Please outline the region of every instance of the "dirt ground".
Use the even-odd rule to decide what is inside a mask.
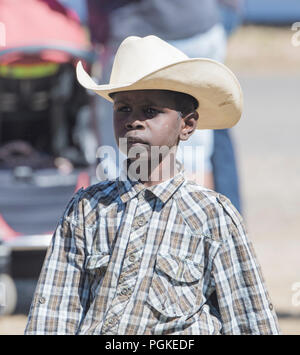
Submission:
[[[271,297],[278,315],[283,334],[300,334],[300,296],[297,292],[300,275],[299,239],[300,235],[300,206],[299,202],[300,190],[300,142],[299,138],[300,126],[300,102],[299,97],[300,75],[300,47],[293,47],[291,41],[294,32],[289,28],[280,28],[248,26],[240,29],[230,38],[226,64],[237,74],[244,92],[245,109],[241,121],[232,131],[239,164],[243,202],[243,213],[261,265]],[[16,315],[0,318],[0,334],[23,334],[27,316],[19,310]]]
[[[291,27],[275,27],[253,26],[244,26],[234,33],[229,40],[228,47],[228,51],[226,64],[235,72],[246,74],[276,75],[281,74],[285,75],[299,73],[300,71],[300,46],[293,46],[293,42],[296,32],[292,31]],[[299,34],[296,41],[299,41]]]

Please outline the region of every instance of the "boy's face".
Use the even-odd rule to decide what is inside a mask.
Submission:
[[[185,140],[191,134],[186,131],[194,131],[195,128],[189,120],[188,124],[176,109],[176,105],[173,95],[162,90],[138,90],[134,91],[118,92],[113,95],[114,105],[114,127],[115,137],[118,143],[120,138],[127,138],[127,151],[122,151],[127,154],[132,147],[139,147],[143,148],[150,153],[150,146],[156,146],[160,147],[165,146],[169,148],[176,147],[180,139]]]

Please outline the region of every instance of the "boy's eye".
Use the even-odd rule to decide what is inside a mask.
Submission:
[[[161,112],[157,111],[159,110],[150,107],[148,109],[147,107],[144,111],[144,115],[145,113],[146,117],[154,117]]]
[[[121,107],[117,107],[116,110],[117,112],[121,112],[126,113],[131,112],[131,110],[129,106],[119,106]]]

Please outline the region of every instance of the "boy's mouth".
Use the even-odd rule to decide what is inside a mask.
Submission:
[[[138,137],[126,137],[127,141],[127,144],[131,146],[136,145],[149,145],[149,144],[140,138]]]

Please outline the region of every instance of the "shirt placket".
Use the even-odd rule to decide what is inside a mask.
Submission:
[[[151,214],[151,208],[144,198],[144,192],[141,192],[137,197],[139,201],[131,227],[129,239],[121,271],[120,272],[118,284],[115,297],[107,314],[102,329],[102,334],[117,334],[118,325],[122,316],[125,311],[128,302],[133,294],[141,265],[144,248],[146,240],[147,222],[150,218]]]

